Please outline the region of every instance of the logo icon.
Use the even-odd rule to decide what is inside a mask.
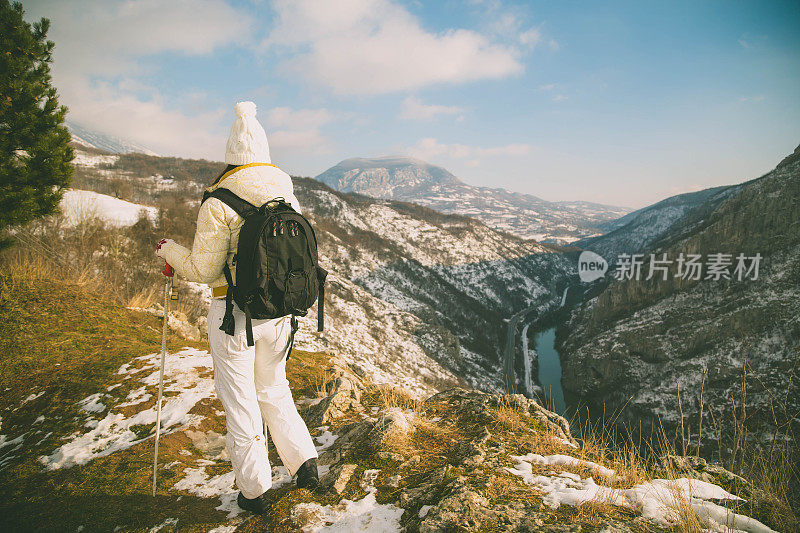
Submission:
[[[578,258],[578,273],[582,282],[591,282],[604,276],[604,275],[608,269],[608,263],[603,257],[591,251],[583,251]]]

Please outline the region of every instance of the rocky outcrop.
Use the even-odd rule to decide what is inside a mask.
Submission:
[[[717,464],[710,463],[703,458],[695,456],[687,456],[665,455],[660,460],[662,468],[664,472],[672,472],[712,483],[719,484],[725,487],[736,487],[744,491],[748,494],[752,493],[753,489],[750,482]]]
[[[564,457],[583,468],[587,463],[569,456],[582,457],[581,445],[573,437],[567,420],[543,407],[536,401],[517,394],[494,395],[472,390],[454,388],[433,395],[412,409],[389,405],[373,406],[374,392],[360,380],[339,366],[327,389],[329,395],[305,412],[317,421],[325,420],[337,437],[331,446],[321,453],[319,463],[328,470],[321,482],[327,493],[325,504],[303,503],[291,510],[291,528],[309,528],[355,508],[369,497],[389,511],[403,510],[400,523],[407,532],[494,531],[566,532],[603,531],[619,533],[664,531],[663,524],[637,514],[613,512],[613,505],[600,506],[582,519],[580,513],[558,511],[543,499],[541,493],[509,474],[510,456],[527,452],[560,453],[557,464],[565,464]],[[666,472],[747,490],[744,480],[719,467],[695,458],[670,456],[662,459],[661,467]],[[582,479],[578,474],[566,472],[570,479]],[[591,463],[593,469],[604,470],[603,466]]]
[[[357,465],[353,464],[339,464],[331,469],[320,481],[321,485],[326,489],[334,491],[338,494],[342,494],[347,484],[357,469]]]
[[[358,379],[352,374],[346,374],[343,373],[330,382],[328,388],[328,395],[317,404],[312,406],[308,415],[308,420],[311,425],[319,426],[327,423],[333,419],[341,417],[350,410],[357,411],[363,409],[360,402],[361,392],[362,387]]]
[[[453,407],[455,414],[463,416],[473,416],[475,420],[487,424],[495,420],[490,408],[506,407],[531,416],[543,426],[543,430],[557,438],[568,442],[572,445],[578,445],[570,432],[569,424],[564,417],[548,410],[539,404],[537,400],[528,398],[520,394],[491,395],[477,391],[462,389],[452,389],[431,396],[426,402],[446,402]]]

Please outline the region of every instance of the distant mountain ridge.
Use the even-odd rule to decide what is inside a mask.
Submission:
[[[91,130],[75,123],[67,121],[66,125],[72,136],[74,142],[78,143],[87,147],[97,149],[115,154],[140,153],[153,156],[158,156],[160,155],[148,148],[121,138]]]
[[[628,213],[630,209],[580,201],[550,202],[529,194],[518,193],[499,188],[479,187],[468,185],[445,169],[417,159],[401,156],[374,158],[353,158],[344,160],[317,176],[316,179],[341,192],[353,192],[377,198],[398,200],[416,203],[449,214],[459,214],[477,218],[490,226],[523,238],[562,244],[602,233],[599,227]]]
[[[681,194],[673,196],[628,214],[618,219],[601,224],[599,229],[606,232],[605,234],[580,240],[573,244],[579,248],[593,251],[603,256],[609,261],[614,261],[619,254],[624,253],[630,254],[642,252],[658,242],[688,220],[711,212],[726,199],[736,194],[744,184],[714,187],[695,192]],[[696,211],[702,211],[694,217],[690,216]]]
[[[411,192],[415,192],[419,187],[434,184],[459,185],[461,181],[447,170],[413,158],[398,156],[388,156],[373,159],[357,158],[346,159],[318,176],[317,179],[342,192],[354,192],[379,198],[396,199]]]

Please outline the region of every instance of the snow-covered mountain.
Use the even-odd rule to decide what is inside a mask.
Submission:
[[[445,169],[413,158],[395,156],[370,159],[354,158],[345,160],[318,175],[316,179],[342,192],[353,192],[373,197],[411,202],[442,212],[459,214],[474,217],[494,228],[528,239],[563,244],[601,233],[600,225],[619,218],[630,211],[626,208],[609,206],[588,202],[549,202],[534,196],[502,189],[467,185]]]
[[[330,311],[334,321],[334,329],[328,337],[342,352],[387,366],[391,375],[416,374],[433,386],[444,377],[433,372],[438,365],[478,388],[496,390],[501,388],[503,379],[499,367],[505,332],[505,319],[518,310],[535,305],[546,305],[556,298],[556,285],[572,266],[563,255],[532,241],[527,241],[496,231],[477,220],[455,215],[444,215],[416,205],[368,199],[334,191],[313,179],[295,179],[296,193],[317,226],[323,261],[335,271]]]
[[[691,209],[646,251],[672,261],[665,279],[660,269],[647,281],[651,259],[646,256],[639,279],[611,282],[600,294],[577,309],[558,336],[565,391],[578,401],[617,414],[633,427],[690,428],[696,444],[702,403],[707,419],[727,429],[737,428],[746,412],[746,425],[738,429],[758,438],[797,435],[800,386],[797,374],[797,355],[800,351],[800,147],[767,175],[730,189],[706,191],[706,200]],[[700,280],[678,276],[677,260],[681,255],[700,254]],[[736,272],[739,253],[748,258],[744,266],[751,270],[755,257],[759,256],[758,269],[745,274],[741,280]],[[717,430],[704,427],[703,442],[710,445],[719,437]],[[724,277],[713,274],[714,254],[731,254],[717,258]]]
[[[73,141],[86,147],[100,150],[116,154],[135,153],[139,153],[156,156],[159,155],[146,147],[115,136],[102,133],[89,129],[75,123],[67,121],[66,125],[72,136]]]

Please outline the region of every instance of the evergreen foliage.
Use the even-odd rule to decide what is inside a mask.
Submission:
[[[71,137],[64,124],[67,108],[58,104],[57,91],[51,84],[50,66],[54,43],[46,38],[50,20],[44,18],[31,24],[24,20],[24,11],[20,2],[10,4],[8,0],[0,0],[0,249],[10,245],[9,228],[52,213],[57,210],[64,188],[68,186],[73,170],[72,164],[73,151],[69,144]]]

